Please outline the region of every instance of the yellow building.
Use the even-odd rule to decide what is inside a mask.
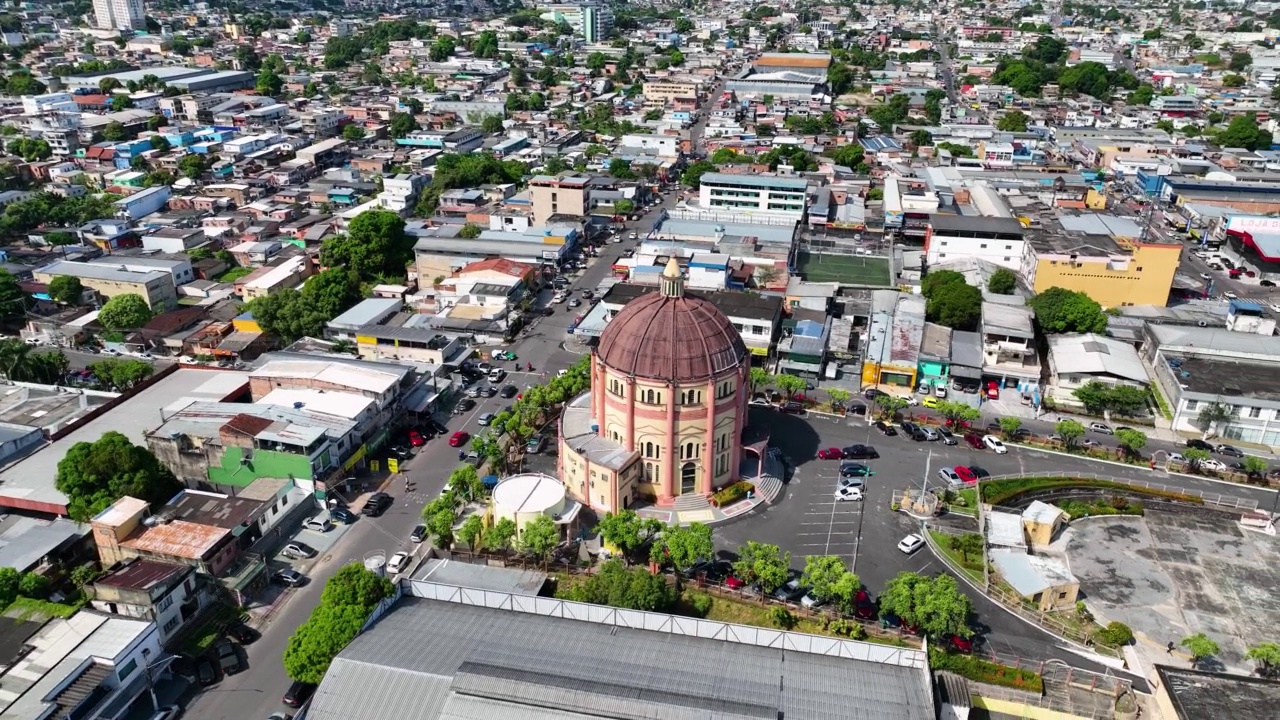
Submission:
[[[560,215],[576,217],[584,217],[587,213],[588,188],[590,180],[587,176],[567,174],[560,176],[537,176],[531,179],[529,184],[530,202],[535,225],[546,225],[552,216]]]
[[[1022,512],[1022,525],[1024,534],[1027,541],[1032,547],[1046,547],[1050,545],[1057,534],[1066,524],[1068,517],[1067,513],[1056,506],[1039,501],[1034,501]]]
[[[492,491],[492,521],[510,519],[515,523],[518,538],[527,523],[540,516],[550,517],[561,529],[561,536],[567,536],[574,525],[581,505],[567,495],[565,485],[551,476],[538,473],[523,473],[504,478]]]
[[[1024,260],[1024,273],[1035,292],[1040,293],[1053,287],[1084,293],[1104,307],[1135,305],[1166,306],[1181,257],[1182,246],[1168,243],[1139,243],[1116,237],[1099,241],[1100,236],[1091,236],[1083,242],[1074,245],[1055,237],[1052,248],[1033,241]]]
[[[167,271],[131,269],[123,265],[59,260],[34,270],[33,276],[36,281],[47,284],[57,277],[65,275],[78,278],[83,287],[93,290],[102,297],[108,299],[127,294],[137,295],[143,299],[147,306],[157,313],[173,309],[177,304],[177,296],[172,274]]]
[[[679,497],[706,496],[740,479],[742,436],[748,396],[749,355],[741,337],[727,316],[707,299],[683,294],[683,276],[674,258],[664,271],[660,293],[648,293],[626,304],[605,328],[591,362],[591,391],[571,401],[562,416],[558,471],[571,497],[600,512],[616,511],[644,498],[669,506]]]

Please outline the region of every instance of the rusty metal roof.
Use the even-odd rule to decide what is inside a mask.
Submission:
[[[628,303],[605,328],[599,343],[598,358],[607,366],[619,372],[644,378],[685,383],[701,381],[720,376],[745,362],[747,351],[739,333],[722,311],[706,300],[693,296],[668,297],[658,293],[649,293]]]

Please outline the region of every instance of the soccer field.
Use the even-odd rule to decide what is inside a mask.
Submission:
[[[815,282],[836,282],[847,285],[886,287],[891,286],[890,263],[887,258],[830,254],[812,254],[801,252],[798,259],[798,270],[806,281]]]

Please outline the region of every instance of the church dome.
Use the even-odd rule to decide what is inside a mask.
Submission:
[[[703,298],[685,295],[678,264],[672,258],[664,272],[661,291],[647,294],[628,303],[607,325],[599,341],[597,357],[606,366],[620,373],[642,378],[683,384],[711,380],[737,368],[746,360],[747,351],[739,333],[722,311]]]

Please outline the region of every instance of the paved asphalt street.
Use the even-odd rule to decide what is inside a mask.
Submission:
[[[279,609],[262,629],[262,638],[247,647],[249,670],[225,679],[194,698],[188,706],[187,716],[210,720],[257,720],[283,708],[280,699],[290,683],[281,662],[289,637],[317,605],[326,580],[344,564],[362,560],[367,553],[380,550],[389,556],[396,551],[416,549],[408,538],[413,527],[419,522],[421,508],[440,493],[449,473],[457,464],[457,449],[448,446],[446,437],[437,437],[418,450],[417,455],[402,465],[401,476],[392,479],[384,489],[395,498],[395,505],[379,518],[361,517],[329,551],[312,560],[293,564],[311,580],[303,587],[285,591],[277,605]],[[516,352],[521,366],[531,361],[535,372],[512,371],[501,384],[513,384],[522,387],[544,381],[544,376],[575,363],[584,350],[566,330],[575,315],[585,313],[590,307],[586,304],[573,310],[559,304],[552,316],[541,318],[508,348]],[[573,279],[574,290],[593,289],[610,274],[611,265],[634,241],[625,240],[620,244],[608,243],[601,248],[601,254]],[[481,430],[475,420],[481,413],[498,411],[510,401],[497,397],[479,400],[471,413],[444,419],[450,431],[465,430],[473,434]],[[675,206],[676,191],[664,194],[664,203],[641,216],[621,237],[627,237],[633,229],[646,233],[661,215],[661,209]],[[414,481],[415,493],[405,493],[405,478]],[[552,292],[544,289],[541,304],[549,301]]]

